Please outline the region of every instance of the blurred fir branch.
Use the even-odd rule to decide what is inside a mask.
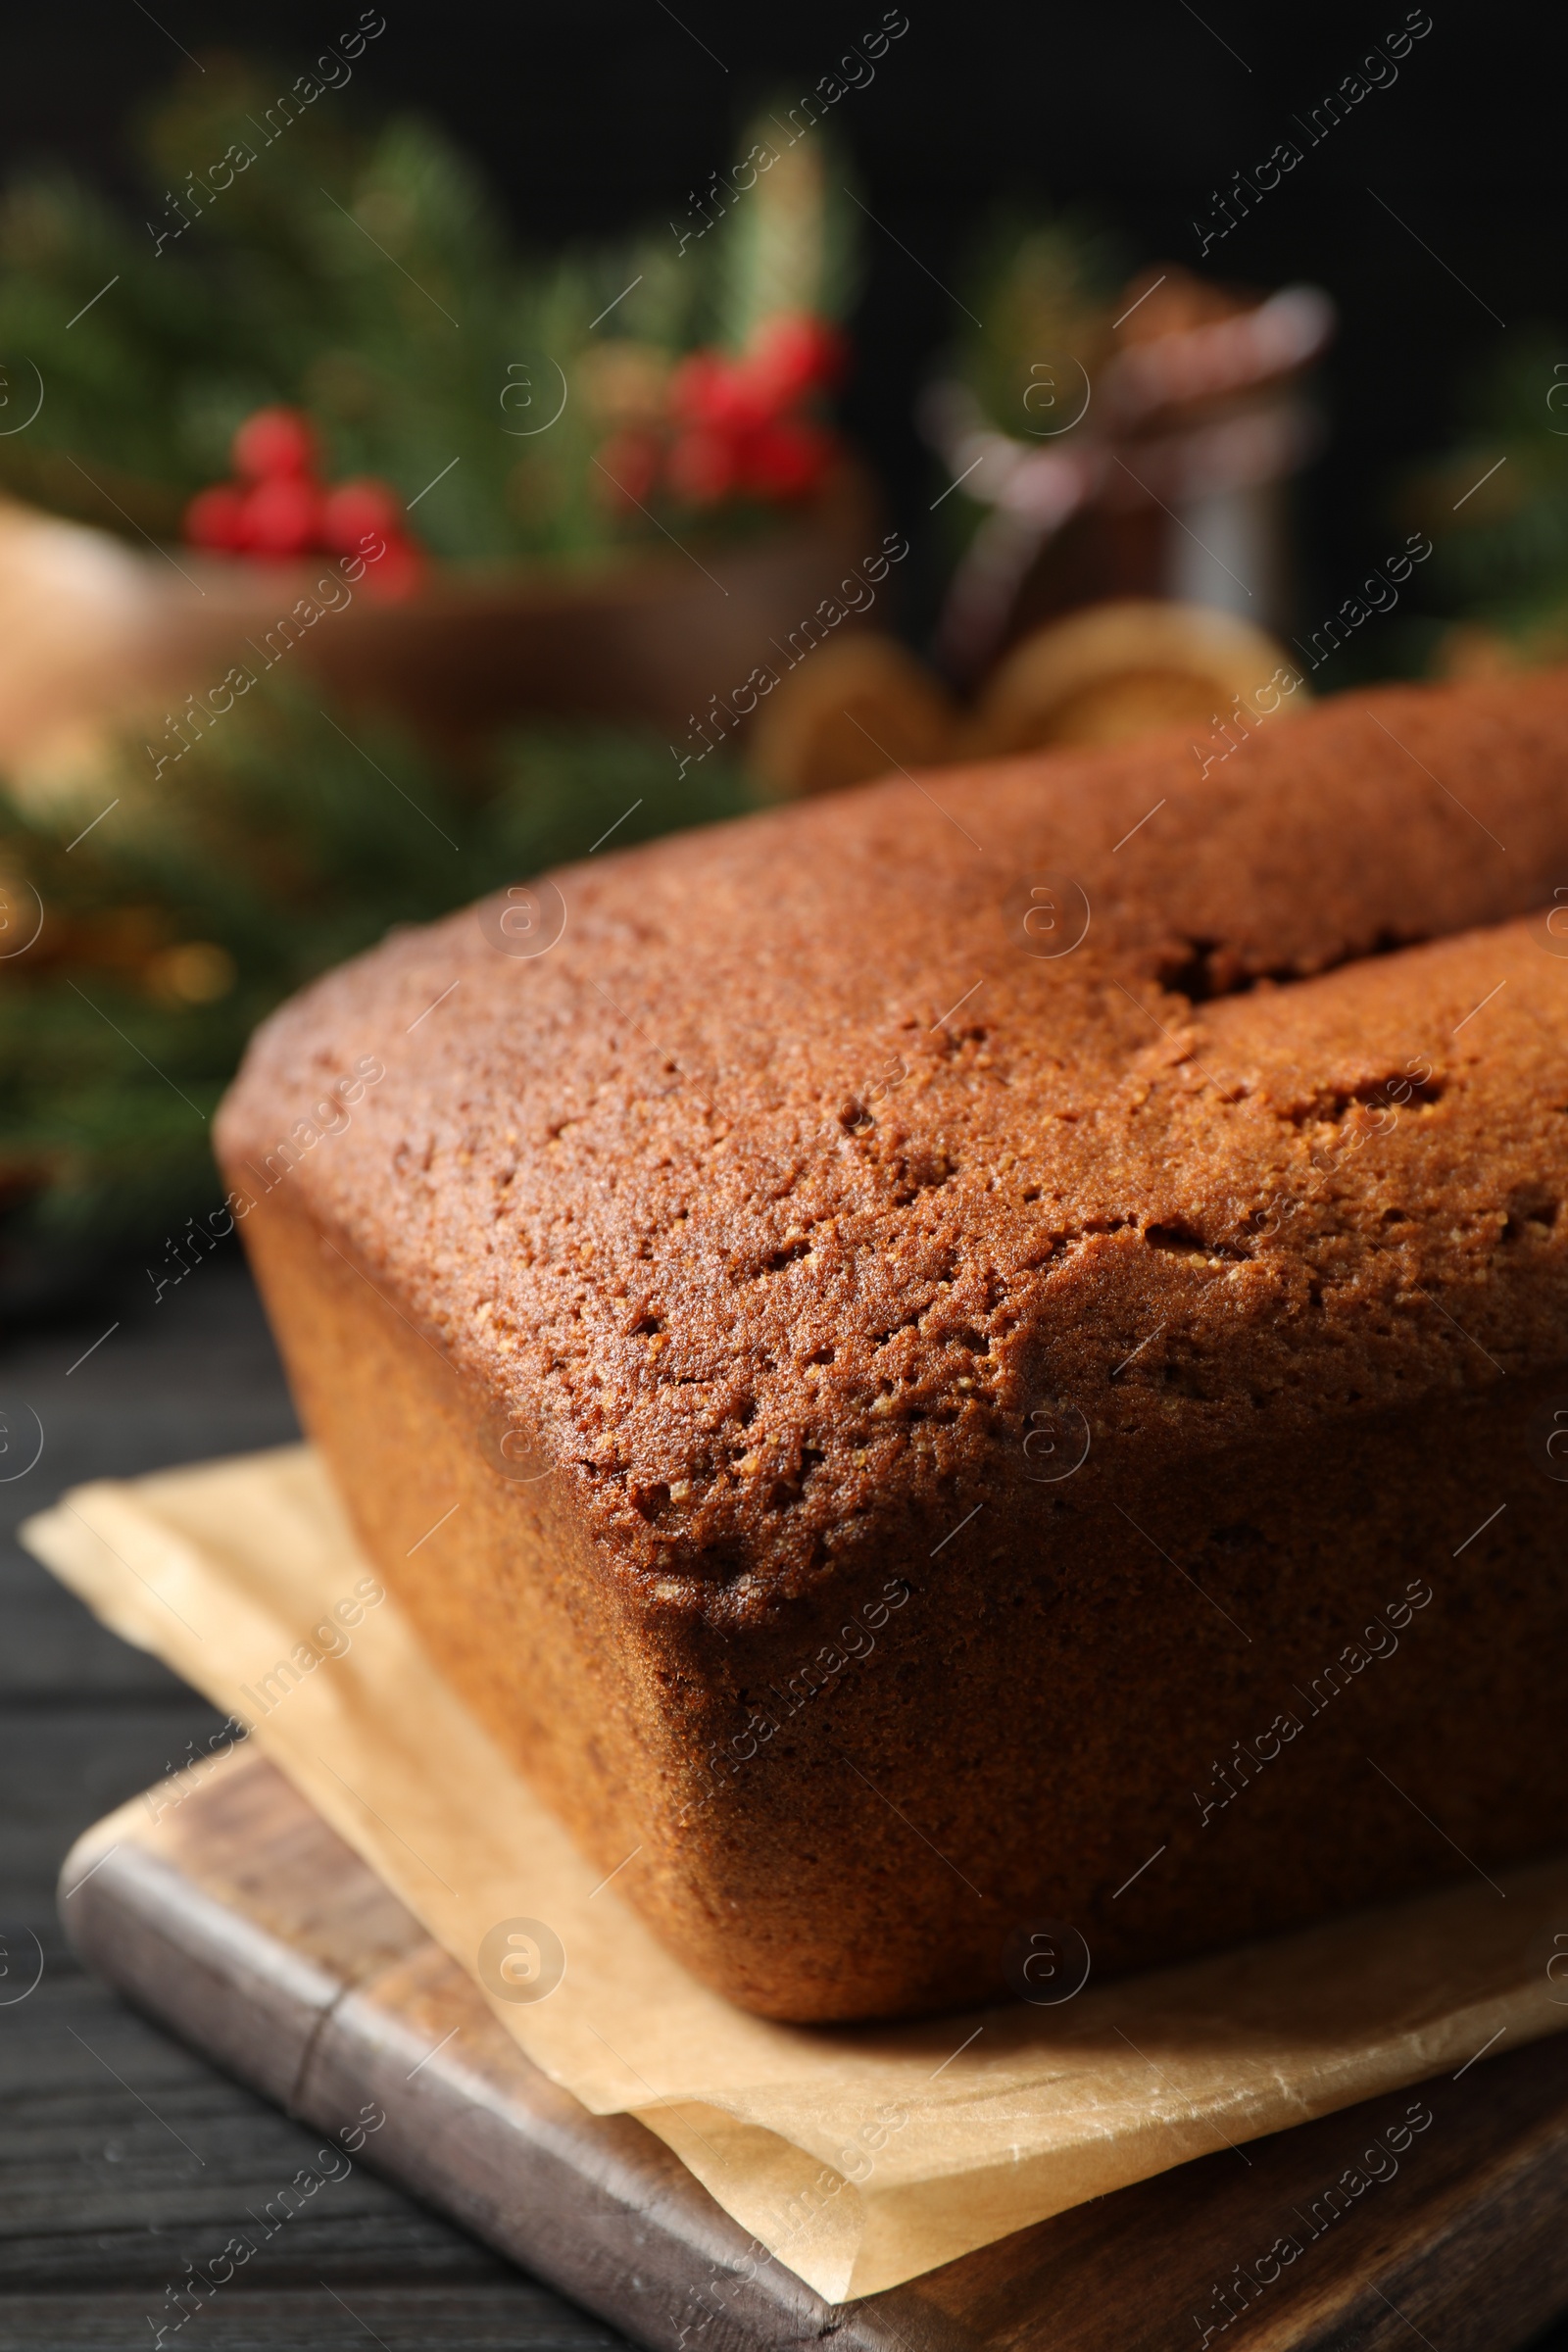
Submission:
[[[1049,214],[1010,212],[996,217],[977,248],[967,279],[972,311],[986,321],[985,329],[969,328],[956,350],[956,368],[997,429],[1017,437],[1029,432],[1036,419],[1025,405],[1037,364],[1074,360],[1094,380],[1110,349],[1110,320],[1131,265],[1121,239],[1094,216],[1075,208]]]
[[[1046,212],[1011,208],[995,215],[973,247],[963,282],[971,325],[954,340],[940,371],[940,386],[960,386],[979,420],[1019,442],[1037,433],[1042,372],[1067,389],[1081,368],[1086,384],[1097,377],[1111,349],[1111,322],[1131,266],[1121,239],[1093,214],[1076,208]],[[939,529],[950,565],[956,563],[991,509],[966,488],[940,509]],[[1087,410],[1060,437],[1069,445],[1076,430],[1089,429]]]
[[[1472,384],[1466,402],[1470,422],[1449,452],[1407,476],[1397,500],[1402,517],[1430,532],[1436,549],[1424,585],[1426,603],[1462,629],[1438,643],[1439,663],[1483,662],[1489,642],[1497,661],[1559,661],[1568,657],[1568,368],[1561,334],[1539,327],[1511,335],[1504,350]]]
[[[140,223],[59,169],[19,178],[0,204],[0,343],[13,406],[28,398],[35,365],[46,390],[41,414],[25,432],[0,437],[0,486],[107,529],[175,537],[189,496],[225,473],[234,429],[260,407],[303,405],[324,433],[329,478],[373,473],[410,501],[450,468],[418,512],[420,536],[449,561],[592,553],[652,532],[646,514],[613,494],[592,460],[610,431],[653,408],[677,361],[701,342],[740,347],[761,318],[784,306],[831,316],[850,295],[853,267],[847,215],[819,129],[784,157],[706,238],[682,253],[667,228],[548,258],[518,256],[483,178],[439,128],[416,115],[367,122],[356,91],[325,90],[290,120],[279,108],[289,77],[243,59],[214,56],[139,122],[138,145],[150,197]],[[549,415],[564,377],[572,387],[559,421],[541,435],[526,429]],[[722,528],[755,528],[757,514],[730,510],[712,518]]]
[[[744,812],[755,801],[737,769],[716,758],[678,781],[663,740],[609,727],[560,724],[523,729],[498,747],[494,791],[482,796],[444,771],[396,725],[320,709],[318,697],[264,685],[148,788],[142,746],[128,743],[51,807],[35,791],[0,797],[0,909],[9,938],[24,942],[41,901],[44,924],[34,947],[0,960],[0,1200],[11,1244],[30,1237],[105,1247],[154,1239],[218,1196],[209,1147],[211,1117],[253,1025],[295,988],[402,924],[428,920],[488,891],[584,854],[613,825],[609,854],[662,832]],[[80,841],[81,809],[119,794],[121,807]]]

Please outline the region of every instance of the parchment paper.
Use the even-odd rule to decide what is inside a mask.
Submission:
[[[117,1633],[151,1650],[253,1731],[259,1744],[476,1981],[529,2057],[594,2112],[631,2111],[672,2147],[721,2205],[778,2258],[835,2302],[879,2290],[1069,2206],[1191,2159],[1502,2051],[1568,2025],[1568,1985],[1547,1978],[1552,1932],[1568,1929],[1568,1860],[1486,1880],[1199,1963],[1086,1990],[1061,2007],[980,2010],[911,2027],[794,2029],[750,2018],[694,1980],[654,1938],[599,1868],[587,1862],[436,1675],[361,1552],[316,1456],[302,1446],[75,1491],[22,1531],[28,1546]],[[164,1784],[157,1802],[178,1803],[202,1778],[200,1762]],[[524,1998],[553,1976],[553,1935],[564,1971],[547,1997]]]

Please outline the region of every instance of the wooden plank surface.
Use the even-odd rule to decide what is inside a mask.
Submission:
[[[79,1312],[10,1336],[0,1347],[0,1397],[27,1401],[44,1422],[44,1454],[26,1477],[0,1485],[0,1928],[8,1969],[45,1965],[36,1989],[18,2001],[8,1991],[28,1977],[0,1978],[0,2352],[147,2352],[168,2289],[309,2161],[320,2139],[136,2012],[78,1961],[60,1932],[54,1887],[65,1852],[84,1827],[200,1746],[219,1722],[211,1706],[151,1658],[118,1641],[11,1540],[16,1522],[77,1483],[283,1443],[298,1434],[271,1343],[243,1267],[219,1255],[204,1262],[154,1310],[149,1289],[108,1291]],[[222,2304],[169,2343],[216,2352],[366,2352],[374,2337],[396,2352],[506,2346],[512,2352],[619,2348],[620,2337],[362,2165],[267,2247]]]
[[[747,2237],[659,2141],[628,2117],[594,2118],[529,2064],[466,1978],[263,1757],[240,1749],[160,1823],[135,1810],[86,1838],[67,1865],[63,1903],[81,1951],[146,2008],[321,2132],[323,2165],[335,2137],[359,2148],[368,2116],[367,2159],[657,2352],[779,2352],[830,2334],[859,2352],[1135,2352],[1210,2335],[1298,2352],[1417,2332],[1446,2348],[1522,2345],[1568,2292],[1568,2040],[1548,2042],[1206,2159],[1066,2214],[888,2292],[832,2308]]]

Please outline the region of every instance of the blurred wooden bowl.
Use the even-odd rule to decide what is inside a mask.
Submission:
[[[542,714],[653,725],[681,739],[714,697],[727,701],[760,662],[778,667],[777,650],[878,546],[878,510],[864,475],[846,467],[820,498],[752,539],[640,549],[589,561],[439,567],[406,602],[379,601],[368,584],[302,629],[283,625],[319,580],[337,576],[333,558],[270,564],[205,557],[183,546],[141,553],[105,533],[10,502],[0,502],[0,765],[13,768],[101,726],[133,718],[153,730],[191,694],[204,704],[232,666],[308,673],[337,699],[391,710],[460,759],[506,722]]]

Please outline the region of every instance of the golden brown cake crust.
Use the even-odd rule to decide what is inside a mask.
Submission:
[[[1293,1457],[1325,1433],[1550,1369],[1568,1356],[1568,961],[1544,912],[1568,878],[1568,676],[1348,697],[1243,745],[1204,773],[1186,740],[890,782],[565,869],[536,899],[538,955],[513,954],[501,900],[385,943],[289,1004],[260,1031],[220,1121],[220,1151],[251,1237],[293,1229],[287,1297],[262,1266],[297,1377],[308,1378],[311,1234],[458,1375],[482,1452],[514,1420],[548,1471],[548,1500],[514,1485],[652,1661],[634,1715],[663,1672],[706,1740],[714,1711],[747,1704],[746,1639],[784,1641],[876,1563],[960,1584],[1031,1526],[1138,1506],[1208,1459]],[[732,1984],[781,2014],[848,2013],[855,1991],[803,1991],[786,1953],[763,1989],[738,1961]],[[982,1982],[971,1952],[943,1977],[911,1967],[874,1997],[897,2006]],[[311,1114],[328,1085],[369,1060],[386,1067],[347,1116]],[[646,1815],[604,1794],[588,1842]],[[992,1538],[925,1562],[979,1510]],[[651,1733],[643,1719],[606,1784],[624,1781]],[[355,1500],[350,1442],[335,1422],[338,1471]]]
[[[919,1489],[961,1512],[1046,1396],[1077,1403],[1094,1424],[1092,1463],[1256,1441],[1312,1417],[1561,1359],[1568,1229],[1550,1222],[1568,1185],[1568,968],[1529,919],[1568,872],[1568,682],[1555,675],[1503,689],[1393,692],[1329,707],[1200,778],[1189,746],[949,772],[756,818],[564,872],[564,937],[531,959],[499,953],[473,910],[393,939],[299,997],[261,1031],[221,1119],[222,1151],[244,1188],[334,1073],[374,1054],[392,1074],[288,1179],[313,1213],[488,1391],[520,1403],[592,1531],[634,1572],[694,1579],[693,1596],[723,1617],[809,1585],[847,1527]],[[1054,961],[1025,953],[1020,917],[1036,874],[1065,876],[1088,893],[1088,937]]]

